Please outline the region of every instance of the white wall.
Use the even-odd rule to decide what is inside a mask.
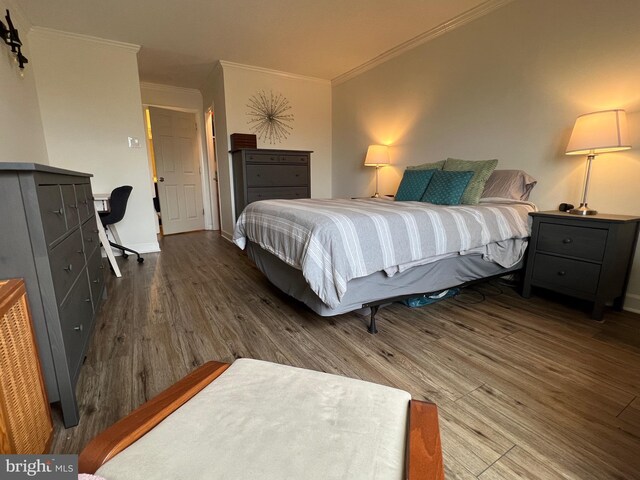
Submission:
[[[205,212],[205,228],[209,230],[219,230],[219,224],[217,210],[217,191],[212,190],[209,179],[211,175],[207,152],[205,120],[203,109],[203,97],[199,90],[145,82],[141,82],[140,86],[142,102],[144,106],[153,106],[194,113],[198,128],[200,161],[202,176],[202,188],[204,200],[203,204]],[[215,165],[210,165],[213,170]]]
[[[0,17],[4,23],[5,9],[9,9],[14,26],[18,29],[23,46],[21,51],[29,60],[21,74],[8,45],[0,41],[0,102],[2,114],[0,116],[0,162],[23,162],[47,164],[48,161],[33,72],[33,60],[27,33],[30,27],[28,20],[23,16],[13,1],[0,0]]]
[[[331,197],[331,87],[328,81],[226,62],[221,62],[223,72],[224,90],[224,118],[218,107],[219,102],[215,102],[216,133],[218,142],[222,227],[224,235],[232,234],[235,217],[233,213],[232,197],[231,157],[228,153],[228,143],[223,146],[222,134],[226,142],[231,133],[251,133],[248,123],[247,106],[250,97],[260,91],[279,93],[286,97],[292,106],[291,112],[294,116],[293,130],[289,136],[280,143],[272,144],[258,140],[258,148],[288,149],[295,150],[312,150],[311,161],[311,194],[313,198]]]
[[[159,251],[155,230],[152,192],[145,139],[136,53],[139,47],[35,27],[30,33],[34,69],[47,149],[51,165],[93,174],[93,191],[97,193],[109,192],[117,186],[132,185],[133,189],[124,220],[116,225],[124,244],[142,252]],[[128,148],[127,136],[138,137],[142,148]]]
[[[582,186],[585,158],[563,155],[575,118],[581,114],[609,108],[622,108],[627,110],[633,150],[600,156],[594,164],[589,204],[601,212],[640,215],[640,203],[637,192],[640,179],[640,10],[638,0],[618,0],[611,2],[596,0],[516,0],[485,16],[436,38],[333,88],[333,196],[365,195],[373,191],[374,171],[362,165],[367,145],[373,143],[389,143],[393,166],[380,170],[380,193],[394,193],[405,166],[452,157],[467,159],[499,158],[499,168],[522,168],[540,180],[531,197],[541,209],[555,209],[560,202],[578,203]],[[640,253],[636,258],[626,306],[640,310]]]

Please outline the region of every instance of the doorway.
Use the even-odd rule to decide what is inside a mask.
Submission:
[[[161,234],[166,235],[198,230],[203,230],[205,226],[204,216],[202,171],[200,163],[198,132],[196,118],[194,113],[149,106],[147,112],[149,148],[156,198],[154,202],[158,215]]]

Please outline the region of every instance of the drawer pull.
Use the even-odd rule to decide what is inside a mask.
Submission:
[[[85,198],[85,200],[81,202],[82,204],[86,206],[87,204],[88,206],[88,202]]]
[[[72,264],[67,265],[69,266],[63,268],[65,271],[70,272],[71,272],[73,268]]]
[[[87,236],[86,241],[89,243],[93,242],[93,237],[88,237]]]
[[[93,230],[93,233],[97,234],[99,231],[100,230],[97,229]]]
[[[76,331],[81,332],[83,331],[83,325],[81,324],[74,327],[75,332]]]
[[[83,253],[84,255],[84,251],[85,250],[81,249],[77,251],[77,253],[82,255]]]
[[[99,269],[103,270],[105,268],[103,264],[102,263],[99,267]]]
[[[563,270],[559,271],[556,273],[560,276],[562,276],[566,275],[566,272]]]
[[[57,210],[53,210],[50,212],[58,215],[62,215],[63,213],[63,209],[61,208]]]
[[[88,303],[92,301],[91,300],[90,298],[86,298],[84,301]]]
[[[565,244],[568,244],[572,243],[572,238],[566,238],[561,241]]]
[[[100,279],[98,277],[96,280],[95,278],[92,282],[96,284],[100,283]]]
[[[78,205],[76,204],[69,204],[69,207],[72,208],[77,209],[78,207]]]

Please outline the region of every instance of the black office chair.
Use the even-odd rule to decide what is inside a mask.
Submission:
[[[126,210],[127,203],[133,187],[129,186],[122,186],[116,188],[112,191],[109,203],[111,209],[107,212],[99,212],[101,222],[106,229],[110,225],[120,222],[124,217]],[[110,245],[122,251],[122,256],[126,259],[129,255],[125,252],[130,252],[137,255],[137,260],[139,263],[143,263],[144,259],[138,252],[114,242],[109,241]]]

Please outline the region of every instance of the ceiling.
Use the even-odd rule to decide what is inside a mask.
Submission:
[[[332,79],[413,38],[485,2],[481,0],[60,0],[20,0],[20,5],[33,25],[141,45],[139,68],[142,81],[200,89],[218,59],[325,79]]]

